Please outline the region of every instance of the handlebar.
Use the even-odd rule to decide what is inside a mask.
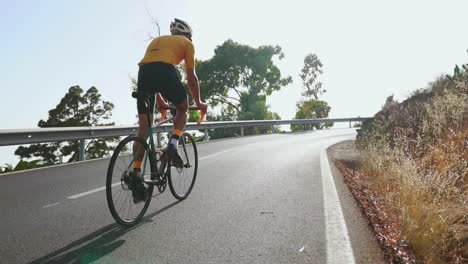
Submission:
[[[176,107],[172,106],[168,106],[170,107],[160,107],[161,111],[161,117],[159,120],[159,122],[161,122],[166,119],[167,111],[168,110],[176,110]],[[206,113],[206,111],[202,111],[201,114],[200,118],[197,122],[198,125],[202,123],[204,120]],[[189,106],[188,110],[199,110],[201,109],[196,106]]]

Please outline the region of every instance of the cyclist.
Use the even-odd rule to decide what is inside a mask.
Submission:
[[[178,75],[175,66],[184,61],[189,91],[196,104],[202,111],[206,112],[208,106],[200,100],[200,92],[198,78],[195,71],[194,46],[192,42],[192,30],[188,23],[179,19],[176,19],[170,23],[170,29],[171,35],[161,36],[153,40],[149,45],[143,58],[139,63],[139,68],[137,86],[137,90],[151,95],[149,108],[153,111],[156,98],[159,108],[168,106],[165,98],[175,105],[176,109],[176,114],[173,126],[173,131],[166,152],[171,159],[174,166],[178,167],[182,167],[183,163],[178,153],[177,148],[178,141],[185,127],[187,120],[187,113],[188,107],[187,92]],[[149,127],[145,104],[142,100],[137,100],[137,106],[139,117],[139,125],[138,136],[145,137]],[[137,173],[141,171],[141,164],[145,153],[141,153],[134,163],[134,172]],[[133,195],[136,200],[144,200],[144,186],[140,183],[137,193]],[[134,148],[134,155],[139,146],[135,143]],[[150,120],[153,123],[153,116],[151,113]]]

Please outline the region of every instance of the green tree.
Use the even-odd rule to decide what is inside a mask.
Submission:
[[[304,60],[304,65],[299,75],[303,82],[303,91],[302,95],[306,98],[300,101],[296,104],[297,108],[295,119],[303,119],[326,118],[328,115],[331,109],[327,102],[318,100],[318,96],[326,92],[323,88],[322,83],[318,80],[319,76],[323,73],[322,69],[323,65],[316,54],[308,54]],[[309,124],[291,125],[291,131],[321,129],[333,126],[333,123],[328,123],[326,124]]]
[[[228,117],[232,120],[242,120],[265,119],[273,114],[268,111],[268,106],[266,103],[266,96],[271,95],[272,92],[277,91],[293,81],[290,76],[283,78],[279,69],[274,63],[274,59],[282,59],[284,55],[280,47],[267,45],[256,48],[240,44],[232,40],[228,40],[215,49],[215,54],[210,60],[197,62],[197,71],[200,81],[202,99],[210,103],[211,106],[221,105],[225,114],[230,113],[219,118],[211,117],[213,121]]]
[[[306,101],[302,101],[297,104],[297,111],[294,119],[309,119],[324,118],[328,117],[329,111],[330,113],[331,107],[326,103],[328,102],[312,99]],[[334,123],[328,123],[324,124],[295,124],[291,125],[291,131],[307,130],[320,129],[332,127]]]
[[[326,92],[322,87],[322,83],[318,79],[319,75],[323,73],[322,67],[324,67],[316,54],[308,54],[304,60],[304,65],[299,76],[300,76],[303,82],[303,86],[305,90],[302,94],[307,98],[312,97],[318,100],[318,96]]]
[[[61,127],[100,126],[114,125],[114,123],[103,123],[100,121],[109,119],[114,106],[111,102],[102,100],[97,88],[91,87],[85,92],[78,86],[72,86],[54,109],[50,110],[48,120],[41,120],[37,123],[40,128]],[[77,161],[79,153],[79,141],[65,141],[63,142],[57,142],[42,144],[34,144],[28,147],[21,146],[16,149],[15,154],[19,156],[23,162],[20,161],[21,165],[18,169],[34,166],[44,166],[62,163],[64,158],[69,162]],[[117,141],[116,138],[93,139],[88,145],[86,150],[89,159],[101,157],[109,153],[112,148],[109,143]],[[26,163],[22,160],[34,157],[40,158],[39,160]]]
[[[24,170],[34,168],[41,167],[40,162],[40,160],[34,160],[30,161],[20,160],[13,170],[16,171]]]

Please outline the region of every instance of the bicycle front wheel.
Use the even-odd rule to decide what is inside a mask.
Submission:
[[[154,180],[156,173],[154,153],[151,152],[148,145],[143,138],[135,136],[129,136],[120,142],[116,148],[110,161],[107,173],[106,186],[106,193],[108,206],[113,217],[117,223],[126,226],[132,226],[139,222],[144,215],[151,201],[153,189],[153,185],[149,185],[143,182],[143,180]],[[142,170],[142,175],[136,176],[133,172],[133,164],[136,158],[142,152],[148,155],[143,159]],[[139,146],[137,152],[133,155],[133,145]],[[135,187],[142,183],[145,191],[142,191],[139,187]],[[139,199],[135,199],[135,191],[139,191]]]
[[[177,200],[182,200],[186,199],[192,190],[194,186],[197,174],[198,164],[198,156],[197,149],[195,141],[192,136],[188,133],[184,132],[179,139],[178,152],[183,161],[183,168],[178,168],[174,167],[169,164],[170,168],[168,176],[169,185],[171,192]]]

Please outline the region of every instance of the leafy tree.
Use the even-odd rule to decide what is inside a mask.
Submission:
[[[50,110],[48,120],[41,120],[37,123],[40,128],[57,127],[103,126],[114,125],[114,123],[101,123],[102,120],[106,120],[110,118],[114,105],[110,102],[102,100],[97,88],[93,87],[89,88],[85,93],[79,86],[72,86],[54,109]],[[63,142],[57,142],[42,144],[34,144],[28,147],[21,146],[16,149],[15,154],[20,156],[21,160],[18,169],[34,166],[43,166],[62,163],[64,158],[67,158],[67,162],[77,161],[79,153],[79,141],[67,141]],[[112,148],[109,143],[118,140],[115,138],[94,139],[89,143],[86,150],[89,159],[101,157],[109,153]],[[34,157],[40,158],[39,160],[30,162],[27,165],[22,159],[28,159]]]
[[[323,73],[322,68],[323,66],[316,54],[308,54],[304,60],[304,65],[302,70],[300,76],[303,81],[303,86],[305,90],[303,94],[306,98],[311,97],[315,98],[315,100],[318,100],[318,95],[322,94],[326,92],[322,87],[322,83],[318,81],[319,75]]]
[[[230,120],[241,120],[266,119],[269,114],[268,107],[266,104],[266,96],[292,82],[292,77],[282,78],[279,68],[274,64],[273,60],[277,58],[281,60],[284,56],[279,46],[272,46],[268,45],[255,48],[237,43],[232,40],[228,40],[215,49],[215,54],[210,60],[197,62],[197,71],[200,81],[202,99],[206,100],[213,106],[222,105],[224,113],[229,113]],[[228,116],[224,115],[213,120],[226,118]]]
[[[311,99],[306,101],[302,101],[297,104],[297,111],[294,119],[307,119],[324,118],[328,117],[329,111],[330,113],[331,107],[326,103],[328,102],[317,100]],[[334,125],[332,123],[328,123],[324,124],[295,124],[291,125],[291,131],[308,130],[313,130],[313,128],[318,129],[328,128]]]
[[[40,162],[40,160],[34,160],[30,161],[20,160],[16,166],[15,165],[14,171],[18,171],[23,170],[34,168],[41,167]]]
[[[302,94],[305,98],[296,104],[297,108],[295,119],[303,119],[326,118],[328,115],[331,109],[327,102],[318,100],[318,96],[326,92],[322,87],[322,83],[318,79],[319,75],[323,73],[322,69],[323,65],[316,54],[308,54],[304,60],[304,65],[299,76],[300,76],[303,82],[303,88],[304,90]],[[321,129],[333,126],[333,123],[328,123],[326,124],[305,124],[291,125],[291,131]]]

